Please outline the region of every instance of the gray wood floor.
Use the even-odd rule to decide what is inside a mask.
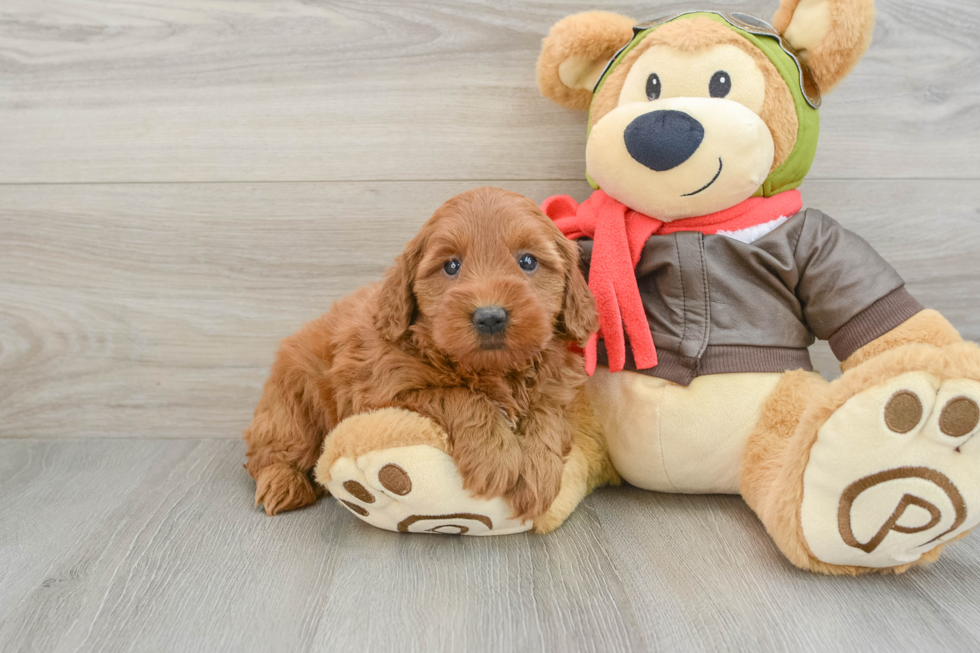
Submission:
[[[556,534],[469,538],[397,535],[368,527],[331,501],[271,520],[250,505],[251,482],[241,465],[241,446],[228,440],[0,440],[0,552],[0,641],[7,650],[387,651],[464,650],[633,651],[656,650],[978,650],[980,641],[980,537],[955,545],[931,569],[890,578],[829,578],[800,573],[783,560],[740,498],[659,495],[629,488],[599,490]]]
[[[830,579],[800,573],[785,563],[739,498],[666,496],[625,488],[600,490],[555,535],[464,539],[393,535],[364,526],[331,502],[271,520],[253,508],[241,441],[278,340],[381,271],[436,206],[457,192],[489,182],[540,199],[561,192],[584,198],[584,117],[551,106],[534,89],[533,67],[541,35],[564,14],[602,6],[644,19],[691,7],[691,3],[518,0],[421,1],[7,0],[0,4],[0,651],[249,650],[971,650],[980,650],[980,536],[953,546],[936,565],[895,578]],[[866,237],[899,269],[916,297],[945,313],[967,337],[980,341],[980,11],[977,0],[878,0],[878,30],[869,55],[823,106],[821,146],[803,198]],[[777,1],[729,0],[709,4],[769,17]],[[815,361],[826,376],[838,373],[827,347],[817,345]]]

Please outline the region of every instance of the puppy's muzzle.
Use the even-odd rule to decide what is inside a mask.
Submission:
[[[477,331],[482,335],[495,335],[502,334],[506,329],[508,321],[508,312],[501,306],[493,305],[491,306],[484,306],[475,310],[472,316],[472,322]]]
[[[698,149],[704,137],[704,127],[694,118],[685,112],[673,110],[657,110],[637,116],[626,128],[624,134],[626,148],[632,158],[649,169],[659,172],[670,170],[679,166],[689,159]]]

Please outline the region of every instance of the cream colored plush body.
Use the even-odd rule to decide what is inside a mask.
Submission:
[[[738,493],[741,473],[741,462],[746,442],[758,421],[763,406],[780,381],[781,375],[760,373],[710,375],[699,377],[689,386],[683,386],[658,378],[626,371],[611,374],[607,368],[599,368],[587,387],[591,401],[604,431],[613,465],[625,481],[635,486],[653,491],[679,493]]]

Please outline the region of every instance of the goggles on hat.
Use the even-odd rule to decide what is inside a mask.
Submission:
[[[685,12],[671,16],[641,23],[633,27],[634,37],[610,59],[596,83],[593,92],[597,91],[602,82],[618,59],[640,34],[684,16],[697,13],[717,15],[736,28],[759,37],[771,38],[777,41],[782,51],[793,60],[799,72],[799,85],[803,97],[812,109],[818,109],[821,104],[820,92],[806,64],[780,34],[768,23],[756,17],[742,13],[730,13],[703,10]]]

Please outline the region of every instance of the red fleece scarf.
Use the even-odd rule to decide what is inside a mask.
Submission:
[[[699,231],[704,234],[714,234],[720,231],[737,231],[794,215],[802,208],[801,196],[798,190],[787,191],[768,198],[754,197],[726,210],[704,216],[665,222],[635,211],[598,189],[581,205],[568,195],[554,196],[543,201],[542,209],[569,239],[590,238],[594,240],[589,277],[589,286],[596,299],[600,322],[600,332],[589,339],[585,349],[585,360],[588,373],[592,375],[596,367],[598,337],[605,339],[610,371],[615,372],[622,370],[625,363],[625,328],[638,370],[648,369],[657,366],[657,355],[638,288],[634,271],[646,242],[654,234],[668,234],[684,231]]]

